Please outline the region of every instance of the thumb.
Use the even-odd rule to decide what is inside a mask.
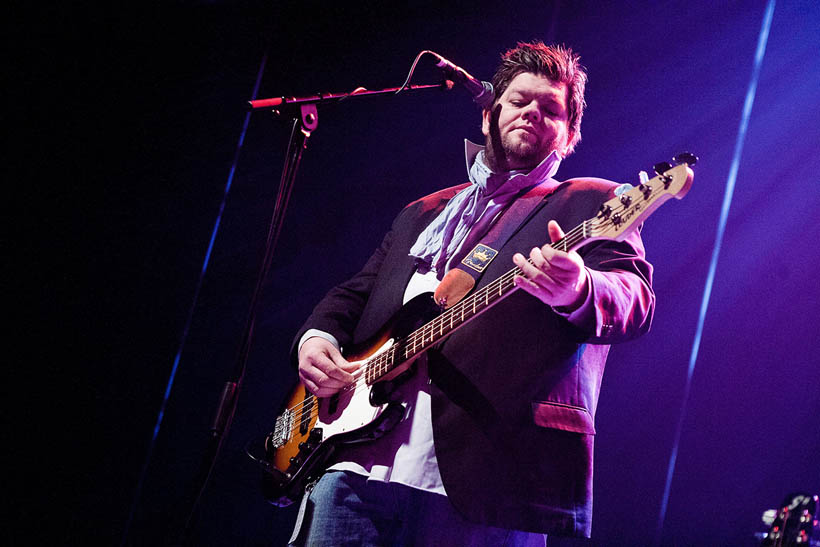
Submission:
[[[351,373],[360,367],[359,363],[352,363],[348,361],[344,358],[340,352],[337,351],[331,355],[331,358],[335,364],[345,371]]]
[[[553,243],[563,238],[565,234],[557,222],[551,219],[548,224],[548,231],[550,238],[551,242]]]

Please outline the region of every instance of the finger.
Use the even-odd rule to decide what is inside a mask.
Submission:
[[[530,260],[532,261],[532,265],[541,270],[543,270],[547,266],[547,261],[544,254],[540,248],[536,247],[530,251]]]
[[[318,375],[324,376],[319,371],[304,369],[300,369],[299,376],[302,383],[309,392],[322,397],[324,394],[319,382],[313,376]]]
[[[521,268],[531,280],[543,286],[551,286],[572,278],[572,273],[574,266],[573,262],[568,258],[566,254],[552,249],[548,245],[543,249],[536,248],[531,251],[530,256],[531,264],[528,264],[526,268]]]
[[[531,263],[526,260],[520,253],[516,253],[513,258],[514,262],[524,276],[530,280],[533,280],[543,273]]]
[[[540,269],[547,271],[556,276],[563,276],[566,272],[570,274],[578,269],[580,260],[573,257],[574,251],[565,252],[554,249],[549,244],[541,248],[541,254],[546,262],[546,266]]]
[[[323,355],[327,356],[338,368],[346,372],[353,372],[360,367],[360,363],[352,363],[346,360],[335,346],[329,344],[323,348]]]
[[[540,268],[536,268],[534,264],[527,262],[522,259],[518,265],[522,273],[528,280],[533,282],[537,286],[548,289],[552,292],[557,285],[570,276],[565,272],[560,269],[554,268],[551,264],[546,261],[542,263]]]
[[[522,276],[514,276],[514,284],[539,299],[546,302],[552,298],[553,292],[550,287],[546,287]]]
[[[555,248],[551,244],[547,244],[540,248],[541,255],[546,263],[551,267],[556,264],[560,264],[563,259],[566,259],[567,253],[564,252]]]
[[[332,396],[340,391],[340,388],[329,388],[320,386],[310,381],[303,381],[304,384],[307,391],[320,398]]]
[[[349,362],[338,351],[329,355],[335,365],[341,369],[346,372],[351,373],[357,370],[361,366],[361,362]]]
[[[550,238],[551,242],[555,242],[564,237],[564,233],[559,224],[554,220],[550,220],[548,224],[548,231]]]
[[[321,391],[318,385],[308,378],[304,377],[300,374],[300,378],[307,391],[315,395],[321,395],[317,392]]]
[[[577,266],[573,261],[559,255],[555,255],[550,258],[540,270],[557,282],[568,279],[572,279],[576,276]]]
[[[300,367],[300,377],[309,380],[318,386],[325,388],[332,388],[337,390],[343,387],[349,383],[339,379],[332,377],[325,373],[322,369],[307,363],[304,367]]]
[[[330,378],[344,384],[352,383],[354,377],[348,372],[342,368],[328,356],[325,355],[320,358],[315,360],[313,363],[314,366]],[[343,360],[340,356],[339,358]]]
[[[308,391],[313,394],[320,397],[324,397],[332,395],[340,390],[345,386],[338,381],[330,378],[318,369],[307,364],[305,367],[300,367],[299,374],[300,380]]]

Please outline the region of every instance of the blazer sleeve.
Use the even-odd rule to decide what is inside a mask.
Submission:
[[[589,273],[590,289],[589,310],[584,315],[584,321],[577,325],[588,335],[587,342],[608,344],[632,339],[648,331],[651,325],[655,303],[655,296],[652,286],[652,266],[645,258],[645,253],[639,230],[634,230],[623,242],[605,241],[594,242],[579,250]]]

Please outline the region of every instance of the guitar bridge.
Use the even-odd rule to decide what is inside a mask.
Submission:
[[[293,413],[289,410],[285,410],[276,420],[273,432],[270,433],[266,439],[266,448],[271,449],[278,449],[289,441],[291,437],[293,429]]]

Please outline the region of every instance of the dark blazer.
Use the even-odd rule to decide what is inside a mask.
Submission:
[[[429,373],[433,381],[432,404],[435,451],[445,489],[453,505],[469,520],[500,527],[557,534],[589,536],[591,530],[594,417],[609,343],[630,339],[649,329],[655,301],[651,286],[652,266],[646,261],[639,233],[635,230],[624,242],[597,241],[578,249],[591,275],[593,312],[586,323],[578,327],[523,290],[515,292],[428,352]],[[407,205],[397,217],[382,243],[357,275],[331,290],[317,306],[296,337],[297,341],[309,327],[332,333],[343,347],[369,339],[401,307],[404,290],[414,271],[414,260],[407,253],[419,234],[464,185],[440,191]],[[476,284],[480,288],[513,268],[512,255],[548,243],[547,222],[554,218],[565,231],[594,216],[602,203],[613,196],[616,184],[602,179],[575,179],[562,183],[541,202],[519,226]]]

